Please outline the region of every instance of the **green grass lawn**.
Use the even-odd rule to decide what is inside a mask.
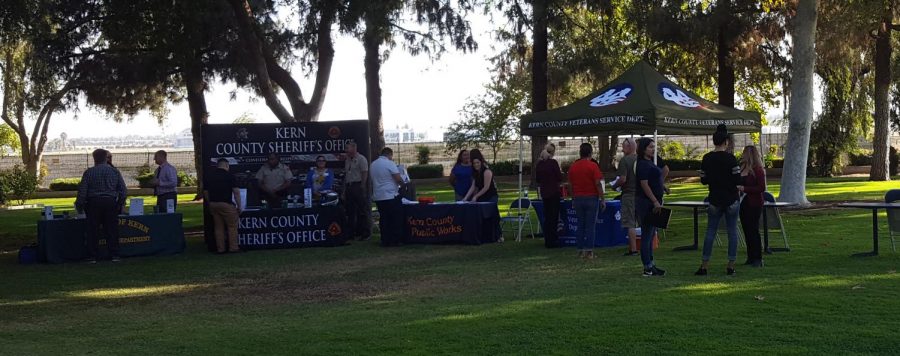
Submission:
[[[576,259],[574,249],[545,250],[539,240],[477,246],[436,245],[381,249],[375,241],[354,243],[347,247],[264,251],[222,256],[208,254],[198,237],[189,239],[188,252],[177,256],[128,259],[121,263],[18,266],[13,253],[0,253],[0,354],[304,354],[705,354],[896,354],[900,348],[898,333],[900,308],[900,255],[891,253],[889,239],[883,239],[882,255],[874,258],[851,258],[850,254],[871,249],[869,212],[829,208],[787,212],[785,217],[793,251],[767,256],[767,267],[758,270],[739,266],[736,277],[725,277],[724,246],[716,246],[710,277],[692,276],[700,261],[699,252],[672,252],[672,247],[688,244],[692,236],[689,210],[679,210],[657,253],[657,262],[670,273],[664,278],[641,278],[639,257],[621,257],[622,248],[601,249],[593,262]],[[811,200],[878,200],[889,185],[852,180],[814,181],[809,184]],[[37,210],[18,216],[19,212],[0,212],[2,231],[15,224],[13,239],[31,234]],[[703,188],[696,184],[674,185],[672,200],[703,198]],[[199,205],[181,204],[187,227],[198,226]],[[453,193],[436,186],[418,188],[444,199]],[[505,193],[506,205],[515,193]]]

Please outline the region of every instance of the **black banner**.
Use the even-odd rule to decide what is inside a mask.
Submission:
[[[414,204],[404,205],[404,243],[420,243],[424,244],[443,243],[457,243],[476,244],[494,242],[499,238],[499,213],[496,203],[480,203],[478,204],[430,204],[426,205]]]
[[[182,214],[158,214],[134,216],[122,216],[118,219],[120,251],[120,255],[126,257],[175,254],[185,251],[185,241],[182,226]],[[41,260],[51,263],[61,263],[67,261],[77,261],[89,257],[86,241],[87,224],[86,219],[60,219],[56,220],[38,220],[38,234],[39,256]],[[105,252],[105,239],[100,239],[101,254]]]
[[[238,231],[240,248],[245,250],[328,246],[336,246],[343,245],[346,241],[344,230],[344,214],[342,208],[331,206],[310,208],[288,209],[268,209],[243,212],[240,217]]]
[[[247,189],[246,205],[251,208],[260,204],[255,175],[266,161],[269,153],[277,153],[281,162],[290,168],[295,178],[288,193],[301,196],[305,181],[305,175],[314,164],[317,156],[324,156],[327,161],[327,166],[335,175],[335,187],[339,188],[342,180],[346,146],[352,142],[357,144],[359,153],[370,161],[368,120],[349,121],[257,124],[223,124],[205,125],[201,127],[202,147],[202,159],[205,170],[213,168],[219,159],[224,158],[230,162],[230,171],[235,177],[239,186]],[[260,249],[342,245],[345,241],[343,237],[343,213],[340,207],[316,207],[307,209],[247,210],[240,216],[239,243],[244,250]],[[204,219],[205,231],[210,250],[215,250],[211,215],[204,209]]]
[[[245,185],[256,173],[266,161],[266,156],[273,152],[298,176],[305,174],[314,164],[316,156],[323,155],[328,162],[327,166],[337,172],[343,169],[346,145],[351,142],[357,143],[359,152],[371,162],[372,158],[369,152],[369,141],[368,122],[363,120],[350,121],[256,124],[221,124],[205,125],[201,128],[202,136],[202,157],[205,168],[214,167],[220,158],[229,159],[230,171],[238,178],[239,184]]]

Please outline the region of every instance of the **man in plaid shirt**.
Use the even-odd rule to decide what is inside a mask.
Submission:
[[[118,215],[124,208],[126,196],[126,187],[123,179],[119,171],[107,163],[108,150],[98,149],[92,153],[95,165],[84,172],[79,187],[75,204],[77,209],[85,212],[87,219],[87,237],[90,256],[89,262],[96,263],[99,247],[100,227],[104,227],[109,255],[114,263],[119,261]]]

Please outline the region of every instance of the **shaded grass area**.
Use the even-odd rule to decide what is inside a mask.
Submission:
[[[622,257],[620,248],[599,250],[600,259],[589,261],[577,260],[573,249],[544,250],[539,240],[479,246],[409,246],[393,249],[380,249],[373,240],[344,247],[265,251],[223,256],[207,254],[199,239],[191,239],[188,252],[179,256],[128,259],[121,264],[16,266],[11,254],[0,254],[0,334],[4,354],[259,354],[511,354],[692,354],[708,352],[823,354],[828,353],[894,353],[900,346],[895,334],[900,303],[900,276],[896,272],[900,256],[886,252],[875,258],[850,258],[849,254],[870,249],[868,213],[848,210],[786,215],[794,251],[767,256],[766,269],[739,268],[737,277],[724,276],[724,247],[715,248],[711,276],[703,278],[691,275],[699,263],[699,252],[672,252],[671,247],[687,244],[691,235],[689,213],[680,211],[656,255],[659,264],[670,272],[665,278],[640,278],[640,263],[637,257]]]

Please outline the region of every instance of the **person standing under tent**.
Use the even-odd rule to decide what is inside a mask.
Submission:
[[[229,171],[229,164],[227,159],[221,157],[217,162],[217,167],[207,172],[204,178],[204,199],[208,204],[210,214],[213,219],[216,250],[218,254],[226,254],[226,239],[227,241],[227,252],[241,252],[238,241],[238,227],[242,204],[240,191],[234,177]]]
[[[759,149],[751,145],[745,147],[742,155],[741,166],[741,175],[742,185],[737,186],[738,191],[745,194],[740,207],[740,220],[746,242],[748,259],[746,263],[755,267],[763,267],[762,247],[759,228],[759,223],[764,207],[764,201],[763,194],[766,190],[766,175]]]
[[[624,256],[634,256],[639,254],[639,250],[636,244],[636,228],[638,227],[635,214],[635,206],[636,192],[638,183],[635,176],[637,163],[636,146],[634,140],[630,138],[626,138],[622,143],[623,156],[618,165],[617,170],[617,174],[618,178],[615,184],[614,188],[621,188],[621,219],[622,227],[628,230],[629,247]]]
[[[558,236],[558,227],[561,203],[560,185],[562,181],[562,173],[558,163],[554,158],[555,146],[551,143],[546,146],[545,150],[541,152],[540,159],[536,167],[536,180],[539,185],[539,193],[543,203],[544,209],[544,219],[542,227],[546,248],[553,248],[560,247]]]
[[[737,186],[741,183],[741,168],[735,156],[727,151],[730,141],[726,126],[722,124],[718,126],[713,136],[714,151],[704,155],[701,165],[701,183],[708,186],[709,190],[708,222],[706,236],[704,242],[701,266],[695,274],[703,276],[708,274],[708,267],[712,252],[713,245],[720,221],[724,217],[727,226],[728,242],[728,264],[726,270],[726,275],[735,275],[734,263],[736,259],[738,239],[737,232],[737,223],[740,207],[740,203]]]
[[[653,139],[647,138],[640,138],[637,143],[637,158],[635,178],[639,184],[636,186],[635,207],[636,216],[641,228],[641,241],[640,252],[643,268],[643,276],[664,276],[667,272],[657,267],[653,255],[653,241],[656,234],[657,228],[649,222],[651,214],[658,213],[662,207],[662,202],[664,191],[662,176],[664,171],[653,162],[656,152],[656,145]]]
[[[118,215],[124,208],[127,191],[123,178],[118,170],[108,165],[108,150],[98,149],[92,153],[95,165],[85,171],[80,182],[75,203],[77,210],[85,212],[87,221],[87,243],[90,256],[88,262],[96,263],[99,253],[100,227],[105,231],[106,244],[110,258],[114,262],[120,262],[119,247]]]
[[[346,205],[346,209],[348,220],[347,222],[350,230],[349,237],[361,240],[368,240],[371,236],[371,224],[370,220],[371,206],[368,195],[368,186],[369,166],[368,159],[358,152],[358,145],[352,142],[346,145],[346,157],[344,169],[344,186],[343,199]]]
[[[457,159],[450,173],[449,180],[450,185],[454,188],[455,198],[456,201],[462,201],[472,184],[472,178],[473,172],[471,164],[470,153],[468,150],[461,150],[458,155]]]
[[[403,182],[400,169],[393,159],[393,152],[391,148],[385,146],[382,150],[379,158],[372,162],[370,170],[373,188],[373,198],[379,214],[379,225],[381,236],[381,245],[385,247],[399,246],[402,242],[404,221],[402,201],[399,192],[400,186]]]
[[[177,202],[177,173],[176,168],[167,162],[167,152],[163,150],[159,150],[154,155],[154,161],[158,166],[153,177],[155,178],[150,182],[154,189],[154,194],[157,198],[157,213],[168,213],[168,201],[172,201],[173,211]]]
[[[572,204],[577,217],[578,225],[576,232],[577,244],[579,251],[579,257],[587,259],[595,259],[593,249],[595,242],[596,223],[598,211],[605,210],[605,203],[603,191],[603,176],[597,164],[592,160],[593,148],[590,143],[583,143],[579,148],[580,159],[573,163],[569,170],[568,177],[572,192],[573,199]]]

